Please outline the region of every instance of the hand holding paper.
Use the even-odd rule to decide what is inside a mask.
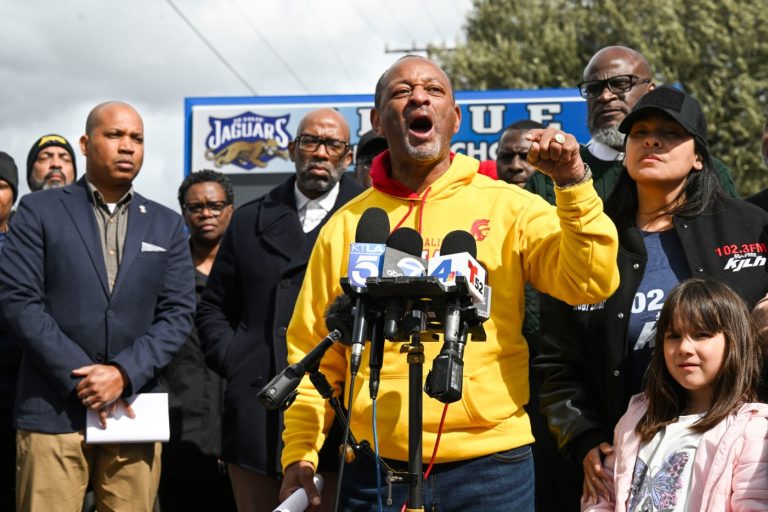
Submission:
[[[89,408],[93,410],[98,410],[113,402],[121,396],[125,385],[122,374],[116,366],[111,365],[95,364],[81,367],[73,370],[72,375],[76,377],[83,377],[76,387],[77,395],[85,407]]]
[[[90,408],[86,410],[86,443],[92,444],[96,443],[153,442],[157,441],[168,442],[170,435],[168,408],[168,393],[145,393],[137,395],[126,400],[120,399],[96,412]]]

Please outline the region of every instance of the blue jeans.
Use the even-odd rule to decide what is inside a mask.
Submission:
[[[423,485],[423,504],[426,512],[466,512],[477,511],[490,512],[501,511],[534,512],[534,465],[530,446],[523,446],[506,451],[465,461],[437,464]],[[357,460],[345,466],[339,510],[346,512],[377,512],[377,495],[375,465],[372,459],[363,454],[358,454]],[[399,512],[407,500],[409,488],[407,484],[397,484],[392,487],[392,505],[387,506],[386,474],[382,474],[383,510],[387,512]],[[407,463],[387,461],[396,470],[407,470]]]

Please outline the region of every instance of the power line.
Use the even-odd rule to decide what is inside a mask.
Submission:
[[[317,23],[321,28],[323,34],[330,48],[338,63],[346,75],[351,83],[353,79],[342,57],[338,52],[331,39],[327,31],[324,23]],[[305,0],[305,4],[307,4],[308,8],[313,10],[317,16],[321,15],[317,12],[314,1],[310,0]]]
[[[261,33],[256,25],[250,18],[234,0],[230,0],[230,2],[241,14],[245,20],[251,27],[264,44],[274,55],[291,75],[294,79],[304,90],[307,94],[311,94],[309,87],[305,84],[289,64],[271,44],[267,38]]]
[[[215,55],[238,79],[255,97],[258,93],[255,90],[220,53],[216,49],[213,45],[194,25],[171,0],[166,0],[166,1],[178,15]]]
[[[360,8],[356,2],[351,2],[352,7],[356,10],[358,14],[368,25],[373,31],[386,45],[387,39],[379,30],[376,24],[372,22]]]
[[[395,13],[390,4],[385,1],[381,1],[386,7],[390,14],[400,26],[408,38],[415,44],[415,39],[408,30],[408,29]]]
[[[437,23],[433,16],[431,11],[429,10],[424,2],[416,2],[421,5],[422,9],[426,14],[431,23],[445,43],[447,40],[441,28]]]
[[[456,0],[451,0],[451,2],[457,12],[457,15],[460,17],[465,17],[467,13],[459,7],[460,6],[456,4]]]

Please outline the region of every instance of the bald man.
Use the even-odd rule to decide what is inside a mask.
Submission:
[[[191,328],[195,305],[193,270],[182,216],[136,193],[132,184],[142,167],[144,152],[144,121],[133,107],[122,102],[109,102],[97,106],[89,114],[79,148],[86,159],[86,176],[69,186],[23,196],[0,258],[0,320],[23,352],[15,406],[17,510],[81,511],[85,490],[92,485],[98,510],[152,511],[160,480],[160,442],[89,444],[84,436],[87,412],[108,429],[116,414],[135,416],[129,404],[133,395],[158,390],[156,376],[182,346]]]
[[[620,46],[609,46],[601,49],[594,54],[584,69],[582,82],[578,85],[581,96],[587,100],[587,126],[592,138],[580,151],[581,157],[592,171],[595,189],[602,199],[606,199],[611,192],[623,167],[624,136],[618,131],[618,126],[642,97],[655,87],[653,73],[647,60],[641,53],[631,48]],[[540,195],[554,205],[555,200],[553,183],[544,175],[535,172],[525,185],[528,190]],[[730,171],[721,161],[714,159],[714,164],[726,194],[736,197],[737,193]]]
[[[330,215],[363,190],[345,172],[352,159],[349,142],[349,128],[343,116],[333,109],[320,109],[308,113],[299,124],[296,137],[289,145],[290,158],[295,164],[296,174],[261,198],[244,205],[236,211],[221,245],[198,310],[197,325],[209,366],[227,380],[223,434],[222,459],[227,462],[238,510],[272,511],[278,504],[281,447],[282,413],[266,410],[256,399],[257,391],[287,365],[286,331],[303,279],[308,260],[318,234]],[[327,442],[328,455],[319,468],[326,478],[327,499],[323,500],[326,510],[332,510],[339,439]]]

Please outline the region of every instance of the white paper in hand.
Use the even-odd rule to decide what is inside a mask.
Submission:
[[[127,414],[123,406],[119,404],[113,414],[107,418],[107,426],[104,430],[100,425],[97,412],[87,408],[85,439],[87,444],[111,443],[167,442],[170,436],[168,404],[168,393],[143,393],[125,400],[131,405],[136,417],[132,419]]]
[[[276,508],[273,512],[301,512],[305,511],[309,504],[306,492],[303,487],[293,492],[289,497]],[[315,473],[313,480],[316,487],[322,494],[323,484],[323,479],[321,475]]]

